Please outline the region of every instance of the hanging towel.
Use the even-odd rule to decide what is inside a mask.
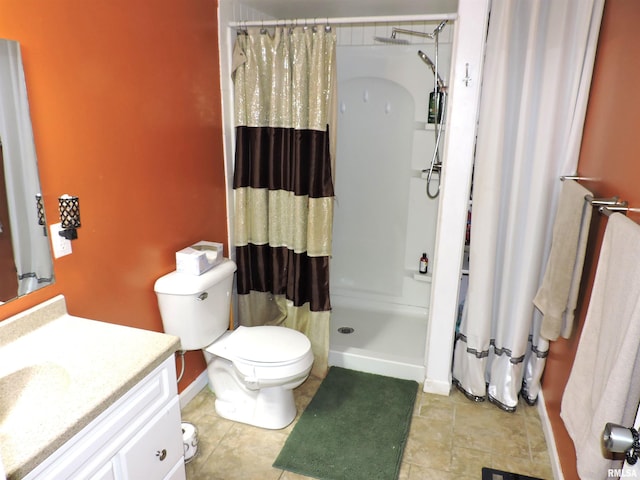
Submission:
[[[611,422],[627,425],[633,424],[640,395],[640,276],[640,226],[619,213],[614,213],[609,218],[604,237],[588,310],[573,366],[562,398],[561,416],[572,439],[576,450],[578,471],[582,479],[602,479],[607,477],[607,468],[620,468],[620,462],[614,462],[604,457],[601,446],[602,432],[606,423]]]
[[[564,338],[569,338],[573,330],[573,322],[580,282],[582,274],[592,210],[590,202],[585,201],[585,196],[592,193],[574,180],[565,180],[561,192],[553,230],[551,249],[542,283],[534,299],[534,304],[543,314],[540,336],[549,340],[556,340],[561,333]]]

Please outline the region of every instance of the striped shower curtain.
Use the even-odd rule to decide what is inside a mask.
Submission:
[[[236,148],[234,177],[235,207],[234,229],[237,265],[238,317],[241,325],[282,325],[301,331],[310,339],[315,359],[313,373],[322,377],[326,373],[329,342],[330,299],[329,294],[329,270],[333,209],[332,150],[329,137],[329,126],[335,111],[335,34],[327,27],[278,28],[271,32],[255,28],[238,35],[234,49],[234,99],[236,130]]]

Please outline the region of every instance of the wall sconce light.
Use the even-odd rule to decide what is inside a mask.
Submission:
[[[38,193],[35,195],[36,201],[37,216],[38,220],[38,225],[43,227],[44,236],[47,236],[47,232],[46,225],[44,210],[42,195]]]
[[[79,201],[78,197],[65,194],[58,198],[61,224],[61,230],[58,234],[69,240],[77,239],[77,228],[81,227],[79,209]]]

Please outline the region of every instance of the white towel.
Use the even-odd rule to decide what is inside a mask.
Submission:
[[[570,376],[562,398],[561,416],[574,443],[577,456],[577,467],[581,479],[600,480],[607,477],[607,469],[621,466],[604,457],[601,446],[602,432],[606,423],[611,422],[629,426],[633,424],[640,396],[640,271],[640,226],[619,213],[614,213],[608,219],[585,323]]]
[[[573,180],[566,180],[563,184],[553,229],[552,244],[542,283],[533,302],[543,315],[540,335],[549,340],[556,340],[561,333],[564,338],[569,338],[573,330],[573,322],[580,282],[582,275],[585,254],[591,218],[592,207],[584,198],[592,193]]]

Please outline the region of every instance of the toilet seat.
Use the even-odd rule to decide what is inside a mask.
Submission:
[[[205,349],[208,352],[239,364],[261,367],[274,367],[294,364],[307,357],[311,349],[311,343],[305,335],[295,330],[286,327],[276,326],[263,326],[249,327],[239,326],[238,328],[226,334]]]
[[[248,327],[240,326],[236,330],[226,333],[212,344],[205,348],[205,351],[230,362],[237,373],[238,378],[250,389],[281,385],[297,381],[302,377],[306,378],[312,366],[314,359],[309,339],[303,334],[290,328],[278,326],[264,326]]]

